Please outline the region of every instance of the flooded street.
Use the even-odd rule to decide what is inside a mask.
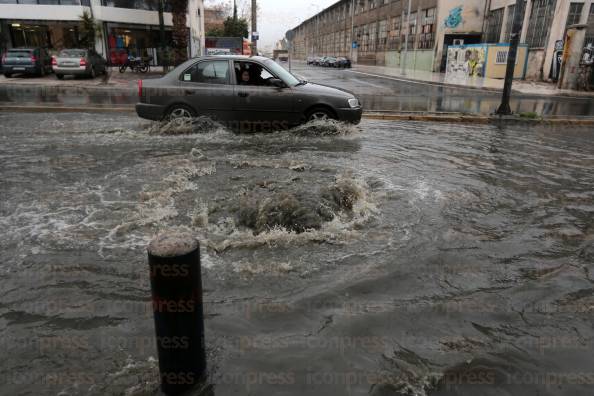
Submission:
[[[134,115],[0,113],[0,227],[0,336],[3,359],[0,363],[0,393],[10,395],[158,395],[158,377],[146,245],[160,230],[191,230],[201,241],[210,394],[221,395],[591,395],[594,383],[594,141],[589,128],[469,125],[364,120],[358,127],[323,122],[272,134],[237,135],[207,120],[199,120],[190,135],[141,120]]]

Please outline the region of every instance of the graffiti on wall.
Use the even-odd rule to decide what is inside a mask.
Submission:
[[[444,24],[446,28],[457,28],[463,21],[462,15],[463,7],[464,6],[459,6],[450,10],[448,17],[445,19]]]
[[[463,77],[483,77],[484,75],[486,49],[482,46],[475,47],[449,47],[448,52],[446,74],[450,76]]]

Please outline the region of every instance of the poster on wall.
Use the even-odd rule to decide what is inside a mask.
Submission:
[[[484,77],[485,66],[486,48],[485,46],[480,45],[478,46],[450,46],[448,50],[446,68],[446,79],[450,81],[455,80],[465,80],[469,78],[480,77]]]

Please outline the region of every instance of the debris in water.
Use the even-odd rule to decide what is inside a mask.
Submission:
[[[149,130],[149,134],[172,135],[197,134],[209,133],[226,130],[224,126],[208,117],[204,116],[200,116],[189,120],[179,119],[154,123]]]
[[[281,192],[264,198],[256,196],[254,192],[246,196],[241,200],[237,215],[239,224],[254,230],[256,235],[279,227],[289,231],[300,233],[310,230],[319,230],[324,222],[332,221],[339,212],[352,212],[356,202],[364,196],[362,188],[351,179],[340,177],[331,185],[320,189],[319,197],[308,192],[296,193]]]
[[[301,136],[309,136],[313,137],[318,136],[322,137],[325,136],[345,136],[357,133],[359,130],[354,124],[348,124],[334,120],[314,120],[296,127],[290,130],[291,133]]]

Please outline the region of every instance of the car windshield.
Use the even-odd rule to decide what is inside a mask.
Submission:
[[[12,57],[17,57],[15,58],[24,57],[30,57],[32,51],[30,50],[9,50],[7,56]]]
[[[80,58],[86,56],[86,51],[82,50],[79,50],[70,49],[66,50],[62,50],[59,54],[59,57],[66,58]]]
[[[291,86],[295,86],[300,83],[300,80],[297,78],[284,68],[272,60],[268,60],[264,62],[267,67],[275,74],[284,81],[287,85]]]

